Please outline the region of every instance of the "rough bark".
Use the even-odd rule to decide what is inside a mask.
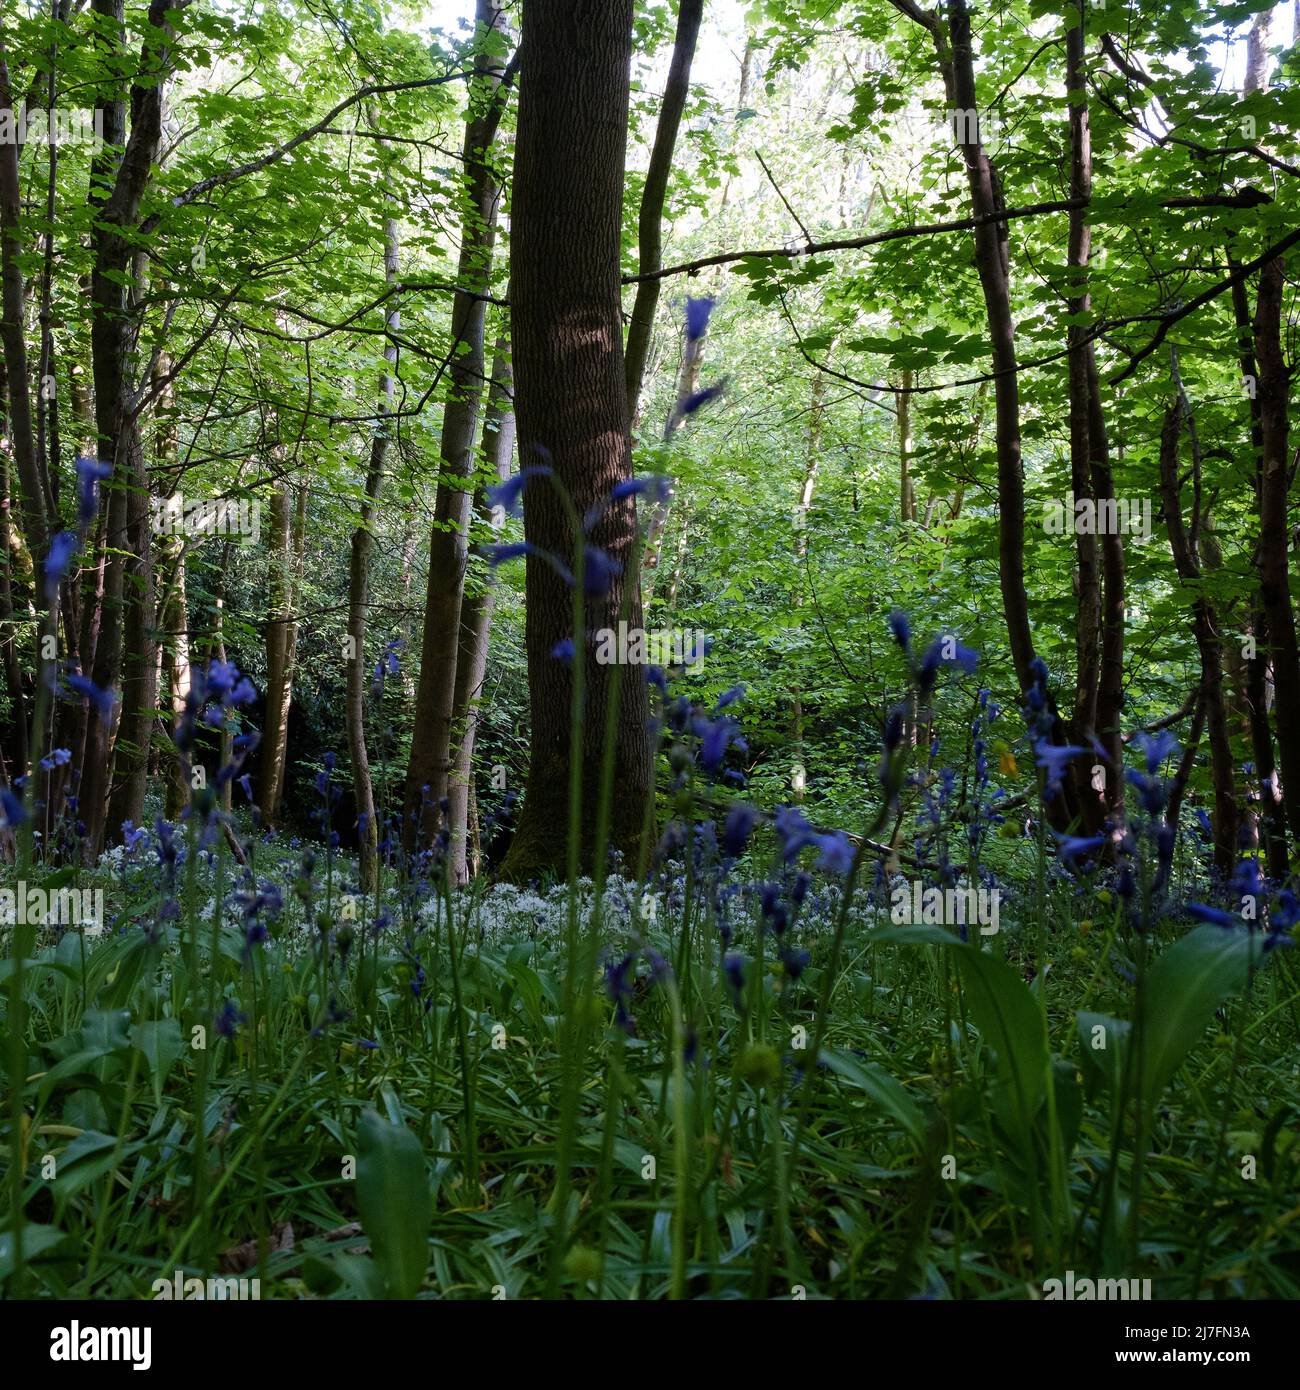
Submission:
[[[673,50],[641,202],[638,223],[640,275],[661,269],[662,223],[667,189],[678,133],[690,86],[690,75],[705,0],[680,0]],[[625,373],[629,424],[636,416],[661,282],[653,279],[639,281],[631,315],[626,346]]]
[[[1279,258],[1261,269],[1254,324],[1255,355],[1259,370],[1257,391],[1261,427],[1260,532],[1256,555],[1261,605],[1267,629],[1279,717],[1276,730],[1283,801],[1293,841],[1300,840],[1300,661],[1294,614],[1290,593],[1288,511],[1288,420],[1290,369],[1285,361],[1281,339],[1282,302],[1285,283],[1285,266]]]
[[[569,0],[533,0],[524,10],[523,67],[513,192],[512,245],[512,326],[521,465],[536,463],[538,445],[550,451],[557,483],[566,489],[579,517],[631,474],[620,308],[620,232],[631,57],[632,0],[603,0],[574,6]],[[620,667],[597,664],[591,633],[617,624],[625,584],[632,584],[625,618],[632,627],[642,623],[639,595],[626,569],[634,554],[636,507],[627,499],[607,509],[588,540],[625,567],[605,595],[589,597],[582,631],[574,633],[570,589],[541,556],[527,557],[525,643],[530,685],[530,765],[521,819],[500,874],[520,881],[564,865],[569,832],[578,836],[583,859],[590,864],[611,684]],[[641,667],[622,671],[621,702],[613,739],[613,799],[609,843],[630,855],[635,852],[652,786],[647,692]],[[541,479],[525,493],[525,536],[535,546],[570,558],[576,541],[555,486]],[[580,749],[570,743],[571,669],[551,653],[563,639],[572,639],[584,667],[586,697]],[[583,815],[579,825],[568,827],[569,770],[573,757],[581,757]]]

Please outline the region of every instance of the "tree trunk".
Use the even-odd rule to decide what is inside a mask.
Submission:
[[[345,718],[358,820],[358,851],[360,884],[363,892],[374,893],[378,882],[378,827],[365,731],[366,656],[365,643],[367,623],[368,577],[373,538],[371,530],[383,481],[391,424],[380,418],[373,434],[359,522],[351,537],[348,601],[348,634],[350,650],[346,664]],[[385,319],[389,336],[383,353],[389,369],[381,376],[379,414],[383,417],[392,413],[395,391],[393,372],[399,355],[394,335],[400,330],[400,313],[393,298]],[[397,282],[399,239],[398,223],[390,219],[385,226],[384,263],[388,284]]]
[[[487,50],[476,57],[463,149],[467,183],[457,283],[452,310],[453,356],[448,370],[449,394],[444,409],[440,450],[441,470],[431,539],[418,692],[407,777],[404,831],[409,847],[417,834],[431,842],[440,818],[439,805],[448,793],[456,664],[467,553],[467,531],[476,428],[485,372],[485,294],[490,287],[493,244],[501,188],[490,156],[508,90],[507,73]],[[477,0],[477,34],[482,37],[505,22],[496,0]]]
[[[539,446],[550,451],[555,477],[536,481],[525,493],[525,534],[530,543],[571,560],[576,542],[555,485],[564,486],[579,517],[631,474],[620,308],[620,232],[631,57],[632,0],[606,0],[576,8],[569,0],[532,0],[524,9],[523,68],[513,190],[512,245],[512,325],[521,464],[537,463]],[[543,557],[527,557],[526,647],[531,713],[529,777],[519,825],[500,873],[518,882],[565,865],[568,833],[577,836],[583,859],[590,866],[612,679],[621,668],[596,663],[592,631],[617,626],[625,585],[630,585],[625,617],[632,628],[643,621],[636,576],[626,573],[635,551],[636,513],[631,498],[607,509],[588,540],[624,567],[604,596],[588,596],[582,631],[574,632],[570,590]],[[609,843],[631,856],[639,840],[653,781],[646,686],[642,667],[622,672],[620,709],[613,733],[613,798]],[[564,639],[572,639],[584,671],[586,696],[580,748],[570,740],[571,669],[551,654]],[[580,757],[583,814],[579,824],[569,827],[569,768]]]
[[[1166,411],[1161,439],[1160,458],[1161,494],[1172,554],[1180,579],[1197,593],[1192,603],[1194,633],[1201,661],[1200,697],[1210,749],[1214,803],[1213,826],[1215,863],[1221,874],[1230,874],[1236,859],[1238,818],[1222,680],[1222,656],[1217,613],[1200,585],[1202,570],[1196,542],[1201,520],[1194,508],[1190,533],[1183,523],[1179,478],[1179,437],[1185,418],[1181,395]]]
[[[286,749],[280,742],[280,730],[287,727],[286,657],[288,632],[292,609],[289,554],[290,538],[288,485],[281,479],[272,486],[269,509],[267,604],[268,611],[265,638],[266,685],[264,707],[264,727],[261,747],[257,796],[264,822],[273,826],[277,823],[282,770]]]
[[[1071,488],[1074,499],[1092,499],[1091,387],[1085,338],[1091,305],[1088,281],[1091,237],[1086,205],[1070,211],[1067,255],[1068,381]],[[1101,604],[1098,538],[1094,529],[1077,530],[1076,688],[1072,722],[1074,742],[1081,743],[1095,732],[1100,682],[1101,648]],[[1074,22],[1066,34],[1066,81],[1071,154],[1070,196],[1074,200],[1089,201],[1092,187],[1092,155],[1089,114],[1085,86],[1086,0],[1076,0]],[[1091,787],[1091,758],[1075,764],[1075,781],[1085,834],[1096,834],[1104,818],[1105,803]],[[1118,768],[1111,768],[1106,783],[1123,776]]]
[[[1277,740],[1284,806],[1293,841],[1300,840],[1300,662],[1289,577],[1288,488],[1289,447],[1288,443],[1289,373],[1281,344],[1281,319],[1286,267],[1279,257],[1261,269],[1254,325],[1255,354],[1259,369],[1258,388],[1261,433],[1260,532],[1256,555],[1261,605],[1267,629],[1278,709]]]
[[[678,133],[690,85],[690,74],[701,22],[704,0],[680,0],[673,52],[641,201],[638,226],[639,242],[639,273],[644,275],[661,269],[662,224],[667,188]],[[628,333],[625,360],[625,376],[628,405],[629,429],[637,411],[661,283],[657,278],[638,282]]]
[[[133,504],[130,493],[147,482],[138,417],[133,409],[130,370],[138,320],[123,280],[136,252],[132,235],[157,153],[161,132],[163,89],[172,63],[167,12],[184,8],[189,0],[151,0],[143,48],[137,69],[143,76],[130,91],[131,127],[107,197],[91,192],[96,212],[90,294],[92,358],[99,457],[112,462],[105,541],[108,548],[92,678],[101,689],[117,689],[121,675],[125,628],[142,638],[152,625],[147,493]],[[93,863],[104,843],[111,769],[109,728],[101,718],[89,718],[80,786],[86,857]],[[126,102],[119,88],[98,102],[104,117],[104,151],[95,171],[104,176],[113,148],[123,144]],[[123,0],[93,0],[92,9],[125,48]],[[142,585],[138,591],[125,593],[128,555]],[[123,693],[133,700],[137,717],[141,685],[133,681]]]
[[[12,751],[16,776],[24,775],[28,770],[27,711],[16,638],[11,573],[12,556],[10,471],[8,449],[0,446],[0,648],[3,652],[5,682],[9,701],[12,742],[7,745]],[[0,362],[0,437],[8,437],[7,376],[4,367]]]
[[[452,874],[457,885],[466,883],[469,877],[467,847],[473,786],[473,753],[480,716],[480,701],[486,669],[494,602],[494,580],[489,574],[477,587],[466,589],[462,610],[453,710],[454,753],[448,792]],[[487,468],[501,482],[510,476],[515,436],[509,344],[505,337],[498,340],[481,445]],[[473,510],[482,518],[492,520],[483,487],[476,490]]]
[[[916,497],[911,470],[913,447],[910,408],[910,394],[915,382],[915,374],[909,367],[901,372],[900,393],[896,398],[897,422],[900,462],[900,521],[917,521]]]

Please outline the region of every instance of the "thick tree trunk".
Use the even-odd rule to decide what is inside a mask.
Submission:
[[[673,50],[641,202],[638,225],[639,247],[639,273],[644,275],[661,269],[662,224],[667,188],[678,133],[690,86],[690,76],[705,0],[680,0]],[[626,347],[625,370],[629,425],[636,416],[661,283],[655,279],[639,281],[631,314]]]
[[[549,451],[556,477],[537,481],[525,493],[525,535],[533,545],[572,560],[576,540],[554,483],[565,488],[579,517],[631,474],[620,310],[620,232],[631,57],[632,0],[607,0],[575,7],[570,0],[531,0],[524,10],[523,69],[513,191],[512,244],[512,325],[521,465],[537,464],[539,446]],[[590,865],[612,679],[621,668],[596,663],[592,633],[617,625],[625,586],[631,584],[625,616],[631,627],[643,621],[635,576],[626,573],[635,551],[636,507],[626,498],[606,511],[588,540],[625,568],[603,596],[588,596],[583,631],[574,632],[570,589],[541,556],[528,556],[526,638],[531,710],[530,763],[522,817],[500,874],[519,881],[565,865],[568,833],[578,835],[584,861]],[[612,846],[634,855],[652,788],[647,691],[642,667],[621,671],[621,701],[613,741]],[[572,639],[585,676],[586,696],[580,748],[570,742],[571,668],[551,653],[564,639]],[[582,821],[569,827],[569,771],[573,757],[582,757]]]
[[[501,189],[491,153],[507,92],[507,74],[488,46],[476,59],[463,150],[467,184],[457,282],[452,311],[453,354],[448,371],[449,393],[444,409],[440,450],[441,470],[431,539],[418,692],[407,777],[404,831],[410,845],[418,831],[428,843],[435,832],[449,781],[456,664],[467,550],[467,532],[476,429],[485,374],[485,294],[490,287],[492,255]],[[477,0],[477,23],[480,39],[505,22],[498,0]]]
[[[489,574],[478,586],[466,589],[462,610],[453,710],[454,759],[448,788],[452,875],[456,884],[464,884],[469,878],[468,842],[473,785],[473,755],[480,714],[480,702],[486,670],[495,593],[494,580]],[[497,341],[488,405],[483,426],[482,447],[486,468],[501,482],[509,477],[514,449],[515,431],[508,338]],[[492,520],[483,487],[475,493],[474,510],[483,519]]]
[[[1216,868],[1226,876],[1236,861],[1238,817],[1222,679],[1222,656],[1218,620],[1213,604],[1199,587],[1203,572],[1195,540],[1201,521],[1194,511],[1190,533],[1183,523],[1178,472],[1180,434],[1185,418],[1181,396],[1167,409],[1161,437],[1160,458],[1161,495],[1173,559],[1181,581],[1197,590],[1192,604],[1194,633],[1201,661],[1200,698],[1210,750],[1214,808],[1212,819]]]
[[[345,719],[358,821],[359,882],[364,893],[374,893],[378,882],[378,829],[371,772],[365,734],[366,644],[369,563],[373,544],[372,526],[383,482],[385,463],[390,440],[391,423],[382,418],[378,421],[372,439],[359,523],[351,537],[348,601],[348,632],[350,651],[346,665]],[[400,330],[400,313],[393,299],[385,319],[389,337],[383,353],[388,367],[381,379],[379,413],[383,418],[392,413],[395,391],[394,372],[398,353],[394,335]],[[396,221],[386,222],[384,251],[385,273],[389,285],[397,282],[399,233]]]
[[[1280,258],[1261,269],[1254,325],[1255,354],[1259,369],[1258,388],[1261,433],[1260,534],[1256,555],[1261,605],[1267,629],[1279,715],[1276,729],[1284,806],[1294,843],[1300,839],[1300,661],[1289,576],[1288,479],[1289,462],[1288,421],[1290,372],[1281,347],[1281,319],[1286,270]]]

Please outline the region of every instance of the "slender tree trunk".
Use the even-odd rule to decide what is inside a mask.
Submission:
[[[1022,691],[1033,685],[1034,652],[1025,579],[1025,508],[1019,408],[1018,368],[1010,294],[1009,235],[1006,222],[983,221],[973,232],[975,259],[983,295],[994,374],[1000,586],[1013,666]],[[1005,209],[999,174],[971,123],[979,118],[970,17],[966,0],[948,0],[946,27],[938,14],[924,11],[912,0],[894,0],[895,6],[929,31],[956,126],[956,138],[965,163],[973,215],[991,218]],[[1055,828],[1062,831],[1075,819],[1075,787],[1067,780],[1061,793],[1046,808]],[[1066,743],[1065,729],[1053,710],[1053,743]]]
[[[10,452],[6,445],[0,443],[0,648],[3,652],[5,680],[10,707],[11,749],[18,776],[27,772],[28,756],[26,698],[22,678],[16,636],[11,573],[13,549],[11,522]],[[9,438],[7,374],[0,362],[0,440]]]
[[[374,893],[378,882],[378,829],[371,773],[365,733],[366,639],[369,565],[373,542],[372,527],[383,481],[392,424],[381,417],[374,430],[359,522],[351,537],[348,601],[348,634],[350,650],[347,662],[345,716],[358,820],[358,848],[360,883],[363,892]],[[381,379],[379,412],[382,417],[392,413],[395,392],[394,373],[398,354],[394,335],[400,330],[400,315],[395,299],[391,300],[385,323],[390,334],[384,353],[387,369]],[[396,221],[386,222],[384,256],[386,278],[390,285],[396,282],[398,269],[399,233]]]
[[[467,552],[467,533],[476,428],[485,374],[485,299],[491,280],[492,255],[501,188],[491,155],[508,89],[507,73],[490,53],[482,50],[476,60],[464,141],[464,159],[467,182],[456,293],[452,309],[453,356],[448,370],[449,392],[444,411],[440,448],[441,472],[431,539],[419,682],[407,778],[404,832],[410,844],[418,833],[431,842],[441,815],[440,803],[446,798],[450,769],[455,673]],[[481,38],[505,23],[497,0],[477,0],[477,32]]]
[[[133,408],[130,369],[137,328],[136,312],[124,283],[136,250],[132,235],[159,146],[164,85],[172,64],[167,12],[184,8],[189,0],[151,0],[137,84],[130,89],[131,129],[106,198],[97,202],[90,301],[96,424],[100,456],[112,462],[105,543],[109,547],[92,678],[101,689],[117,689],[121,677],[125,627],[142,640],[152,626],[147,495],[133,505],[131,492],[147,484],[138,416]],[[111,770],[109,729],[103,720],[91,717],[88,726],[80,789],[82,816],[86,826],[85,853],[92,863],[104,844]],[[123,143],[126,101],[118,90],[98,103],[104,115],[105,151]],[[91,0],[96,15],[121,38],[120,47],[125,52],[123,0]],[[125,593],[128,556],[142,584],[138,592]],[[138,714],[140,687],[133,681],[124,692]]]
[[[191,683],[187,581],[187,559],[184,539],[180,537],[174,559],[174,567],[162,609],[161,624],[164,636],[164,666],[169,707],[173,729],[182,718]],[[190,788],[177,757],[168,756],[164,773],[166,790],[165,819],[177,822],[188,802]]]
[[[292,610],[289,498],[288,483],[278,479],[272,486],[269,505],[268,562],[268,609],[265,639],[266,686],[263,739],[261,745],[258,784],[258,801],[265,823],[273,826],[277,823],[282,770],[286,749],[280,742],[280,730],[287,727],[287,642]]]
[[[1078,206],[1070,211],[1067,257],[1069,283],[1067,309],[1071,320],[1067,329],[1070,456],[1073,499],[1092,499],[1091,386],[1085,337],[1091,304],[1088,282],[1091,240],[1087,206]],[[1072,725],[1075,742],[1081,742],[1095,732],[1100,684],[1101,648],[1101,603],[1098,538],[1094,529],[1077,529],[1076,686]],[[1086,0],[1074,0],[1075,15],[1066,36],[1066,81],[1071,154],[1070,197],[1087,203],[1092,190],[1092,156],[1089,112],[1085,88]],[[1085,833],[1096,833],[1104,819],[1105,801],[1091,789],[1091,758],[1075,764],[1076,785]],[[1107,775],[1106,782],[1122,776],[1116,767]]]
[[[1200,585],[1202,570],[1196,540],[1201,521],[1194,502],[1190,533],[1182,518],[1179,476],[1179,437],[1186,417],[1181,396],[1167,409],[1161,438],[1160,461],[1161,495],[1175,567],[1183,583],[1194,587],[1193,626],[1201,663],[1200,697],[1210,749],[1214,801],[1213,828],[1216,866],[1223,875],[1231,872],[1236,857],[1238,817],[1222,679],[1222,657],[1217,613]]]
[[[639,212],[639,273],[644,275],[661,269],[662,225],[667,186],[680,125],[690,86],[690,75],[705,0],[680,0],[673,51]],[[629,422],[636,417],[661,283],[656,279],[638,282],[626,343],[625,372]]]
[[[473,588],[467,587],[462,607],[453,714],[453,764],[448,793],[451,840],[451,866],[455,883],[464,884],[469,878],[467,847],[473,786],[473,755],[480,714],[480,702],[486,670],[495,593],[494,579],[489,575]],[[482,449],[487,470],[502,482],[509,476],[514,449],[515,431],[508,338],[502,337],[496,345],[491,388],[483,426]],[[482,486],[475,492],[474,511],[481,519],[493,521]]]
[[[531,0],[524,10],[523,66],[513,191],[512,244],[512,325],[521,464],[536,463],[538,445],[550,451],[556,482],[566,489],[579,518],[631,473],[620,307],[620,233],[631,59],[632,0],[605,0],[576,9],[570,0]],[[574,833],[590,866],[612,679],[621,674],[621,701],[613,738],[611,846],[634,856],[652,786],[647,694],[643,668],[597,664],[592,633],[618,623],[625,584],[631,584],[625,618],[633,628],[643,621],[635,577],[626,572],[635,550],[636,514],[631,498],[608,507],[587,540],[623,567],[605,595],[588,595],[582,631],[574,632],[571,591],[546,561],[535,553],[526,560],[526,644],[531,715],[529,772],[521,820],[500,873],[520,881],[565,865],[567,836]],[[539,480],[525,493],[525,535],[539,549],[572,558],[576,539],[552,480]],[[584,668],[586,696],[579,748],[571,746],[571,668],[552,654],[568,638]],[[580,756],[583,813],[579,825],[569,826],[570,765]]]
[[[1278,709],[1277,740],[1284,806],[1293,841],[1300,841],[1300,673],[1300,659],[1289,579],[1288,474],[1289,465],[1288,422],[1290,373],[1281,346],[1281,319],[1286,267],[1278,258],[1261,269],[1254,325],[1255,354],[1259,370],[1257,390],[1262,438],[1260,492],[1260,533],[1256,556],[1261,604],[1268,634]]]
[[[0,142],[0,324],[8,393],[8,424],[21,497],[20,511],[26,541],[36,567],[46,554],[52,520],[47,514],[49,490],[40,468],[32,416],[25,324],[25,293],[20,258],[22,251],[22,192],[18,166],[19,148],[16,142]],[[0,115],[13,122],[14,114],[7,64],[0,55]],[[36,601],[41,604],[40,584]]]
[[[917,506],[911,468],[913,449],[910,406],[910,393],[915,383],[915,374],[909,367],[902,370],[900,383],[901,391],[897,398],[897,425],[900,461],[900,520],[907,522],[917,520]]]

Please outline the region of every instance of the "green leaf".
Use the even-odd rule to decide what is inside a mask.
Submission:
[[[428,1232],[431,1216],[431,1201],[423,1151],[417,1139],[404,1125],[391,1125],[375,1111],[366,1111],[361,1118],[358,1138],[357,1199],[361,1222],[391,1298],[412,1298],[421,1286],[428,1260]]]
[[[23,1254],[25,1262],[44,1256],[70,1238],[64,1232],[52,1226],[35,1223],[26,1223],[23,1228]],[[11,1232],[0,1232],[0,1281],[12,1275],[14,1264],[14,1238]]]
[[[1144,1035],[1142,1049],[1143,1090],[1149,1103],[1158,1097],[1194,1045],[1201,1040],[1220,1003],[1246,985],[1252,953],[1259,957],[1260,945],[1245,931],[1230,931],[1208,924],[1197,927],[1164,952],[1148,972],[1145,983]]]
[[[963,978],[967,1005],[986,1042],[996,1051],[999,1072],[1007,1087],[1013,1114],[1023,1133],[1027,1134],[1034,1115],[1045,1094],[1048,1057],[1048,1042],[1040,1009],[1030,991],[1014,969],[996,957],[970,947],[964,947],[955,954]]]
[[[131,1043],[146,1057],[154,1085],[156,1101],[161,1106],[162,1082],[185,1047],[178,1019],[169,1018],[136,1024],[130,1032]]]
[[[925,1148],[925,1121],[922,1111],[896,1079],[879,1067],[863,1062],[849,1054],[825,1049],[821,1058],[832,1071],[867,1094],[869,1098],[896,1120],[920,1148]]]

